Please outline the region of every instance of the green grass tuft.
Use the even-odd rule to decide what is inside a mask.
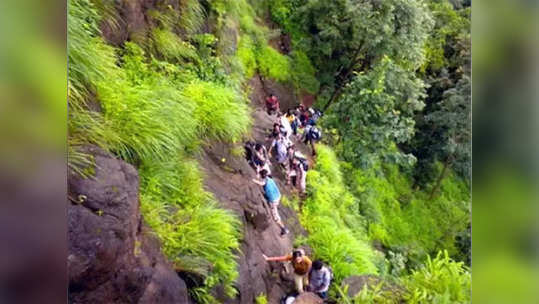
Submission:
[[[214,139],[236,141],[240,139],[243,134],[247,132],[251,122],[249,112],[249,108],[246,100],[232,89],[210,82],[199,81],[188,84],[182,93],[188,98],[196,103],[196,108],[194,112],[194,117],[199,123],[199,134]]]
[[[174,264],[176,268],[197,273],[205,277],[205,287],[194,291],[194,295],[200,300],[209,301],[209,290],[219,284],[223,285],[228,296],[232,297],[237,295],[233,285],[238,276],[235,252],[239,250],[240,222],[233,214],[217,207],[215,200],[211,194],[203,190],[202,177],[197,167],[197,163],[180,156],[169,161],[144,163],[140,168],[141,180],[141,209],[145,220],[162,242],[162,250]]]

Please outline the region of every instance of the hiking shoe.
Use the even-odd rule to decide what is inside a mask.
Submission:
[[[281,236],[283,236],[289,233],[289,230],[285,228],[282,228],[281,231]]]

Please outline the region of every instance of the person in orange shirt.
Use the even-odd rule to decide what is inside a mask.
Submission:
[[[308,286],[308,275],[311,269],[312,261],[305,254],[303,250],[299,249],[294,251],[289,255],[277,257],[268,257],[264,254],[263,256],[266,261],[291,262],[294,270],[294,279],[296,290],[301,294],[304,290],[304,286]]]

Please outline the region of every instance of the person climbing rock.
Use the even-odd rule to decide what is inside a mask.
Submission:
[[[271,133],[266,137],[266,140],[270,140],[272,141],[277,138],[279,134],[282,134],[286,136],[286,130],[281,124],[277,122],[278,123],[274,123],[273,126]]]
[[[300,111],[299,119],[300,121],[300,127],[304,128],[305,126],[306,128],[309,118],[310,114],[309,111],[305,110],[303,106],[301,104]]]
[[[256,169],[257,174],[259,174],[262,169],[266,170],[269,176],[271,172],[269,165],[269,158],[268,153],[266,149],[262,144],[258,143],[254,144],[253,163]]]
[[[278,121],[278,122],[285,131],[286,132],[285,137],[287,137],[288,140],[290,140],[290,136],[292,135],[293,131],[290,124],[288,118],[287,120],[286,116],[280,113],[278,115],[277,113]]]
[[[290,161],[290,167],[288,171],[288,176],[287,183],[291,181],[293,186],[298,190],[301,195],[304,195],[306,190],[306,171],[305,163],[301,162],[299,158],[294,157]]]
[[[278,134],[277,138],[273,140],[270,146],[269,153],[270,157],[272,157],[273,156],[272,151],[276,152],[275,153],[275,159],[280,166],[285,170],[286,174],[288,169],[287,164],[288,157],[287,153],[287,149],[291,144],[289,140],[282,134]]]
[[[314,156],[316,155],[315,142],[320,140],[322,135],[320,130],[316,127],[316,123],[312,122],[305,127],[305,129],[302,140],[305,144],[309,143],[312,149],[312,155]]]
[[[263,187],[265,197],[268,201],[272,216],[274,220],[281,229],[281,237],[289,232],[285,227],[282,221],[278,211],[278,206],[280,202],[281,196],[280,192],[275,182],[272,178],[268,176],[268,172],[263,169],[260,173],[261,180],[253,179],[253,182]]]
[[[255,143],[252,141],[246,141],[244,145],[245,154],[245,158],[249,165],[253,167],[254,168],[256,168],[254,161],[255,153]]]
[[[304,286],[308,286],[308,275],[310,271],[312,262],[305,254],[302,248],[294,251],[289,255],[277,257],[268,257],[265,255],[263,255],[264,259],[267,261],[288,262],[287,261],[291,262],[292,266],[294,270],[294,279],[296,290],[300,293],[304,292]]]
[[[268,115],[272,115],[275,111],[275,113],[279,113],[280,111],[280,106],[278,98],[273,94],[270,94],[270,96],[266,98],[266,107]]]
[[[295,112],[297,111],[290,109],[287,112],[286,117],[291,127],[293,135],[297,136],[297,131],[299,124],[299,119],[296,117]]]
[[[324,266],[323,262],[319,260],[315,260],[312,264],[312,268],[309,274],[309,284],[307,288],[308,291],[313,292],[323,299],[327,299],[327,293],[332,277],[332,273],[328,267]]]

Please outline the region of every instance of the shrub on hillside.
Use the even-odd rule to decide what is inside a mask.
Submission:
[[[471,276],[468,268],[461,262],[455,262],[450,258],[446,250],[438,253],[434,260],[429,256],[425,265],[418,270],[415,271],[403,281],[407,289],[407,293],[404,298],[407,302],[412,304],[421,303],[470,303],[471,283]]]
[[[352,212],[356,202],[353,196],[348,192],[343,184],[339,164],[334,153],[327,146],[319,145],[317,149],[317,167],[309,171],[307,178],[309,197],[304,201],[301,217],[301,223],[309,233],[306,241],[313,249],[315,257],[327,261],[333,269],[337,282],[352,274],[378,273],[375,264],[375,254],[368,242],[362,226],[362,220],[359,214]]]
[[[140,167],[141,185],[141,210],[145,220],[161,241],[163,251],[174,264],[176,269],[198,273],[206,278],[204,287],[193,291],[198,300],[204,303],[209,302],[208,294],[209,290],[219,284],[223,285],[227,294],[232,297],[237,291],[232,287],[238,275],[235,253],[239,248],[240,222],[233,214],[218,207],[212,195],[204,190],[202,178],[195,162],[179,156],[169,161],[161,162],[154,161],[145,163]]]
[[[195,103],[194,118],[198,123],[199,135],[208,137],[214,139],[235,141],[240,139],[243,134],[247,132],[251,122],[247,103],[243,96],[231,89],[212,82],[195,81],[187,85],[182,94]]]

